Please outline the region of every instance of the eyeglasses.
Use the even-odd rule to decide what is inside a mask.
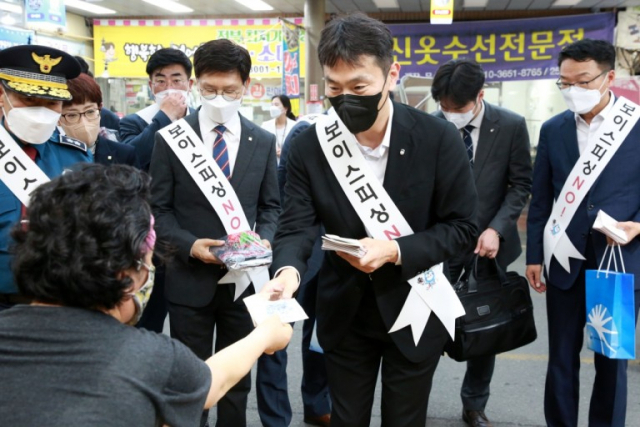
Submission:
[[[92,121],[97,120],[100,116],[100,111],[96,109],[91,109],[82,113],[78,113],[74,112],[60,115],[67,123],[72,124],[78,123],[83,115],[87,120]]]
[[[585,88],[591,83],[597,79],[610,71],[611,70],[605,70],[592,79],[588,81],[582,82],[572,83],[574,84],[562,82],[559,78],[556,82],[557,87],[562,90],[565,89],[575,86],[582,87],[580,88]]]
[[[230,102],[236,100],[241,96],[242,92],[239,90],[225,90],[220,92],[220,94],[225,100]],[[218,95],[218,91],[205,89],[206,88],[199,88],[199,91],[203,98],[207,100],[211,100],[215,99]]]
[[[174,88],[179,87],[181,88],[185,86],[188,80],[187,80],[176,78],[169,81],[162,79],[158,79],[153,81],[152,84],[155,88],[157,88],[161,89],[166,88],[169,83],[170,83],[170,87]]]

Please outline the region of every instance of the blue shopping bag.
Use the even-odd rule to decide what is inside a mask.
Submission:
[[[635,359],[635,335],[634,288],[634,275],[625,273],[620,246],[616,245],[620,254],[622,271],[618,272],[613,246],[608,246],[603,257],[603,262],[609,251],[609,260],[606,270],[602,269],[602,261],[598,270],[586,270],[586,279],[587,341],[588,348],[611,359]],[[612,258],[615,270],[610,270]]]

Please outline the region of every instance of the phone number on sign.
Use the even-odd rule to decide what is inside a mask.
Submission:
[[[512,69],[490,70],[485,71],[486,78],[491,79],[500,79],[523,78],[538,78],[547,76],[547,77],[551,78],[559,76],[559,71],[558,67],[546,67],[542,68],[534,68]]]

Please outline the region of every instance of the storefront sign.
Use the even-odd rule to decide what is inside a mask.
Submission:
[[[274,78],[281,79],[283,74],[283,34],[279,19],[238,19],[132,20],[94,20],[94,45],[96,74],[111,77],[148,77],[145,72],[146,63],[151,55],[158,49],[172,47],[180,49],[192,59],[194,53],[201,44],[213,39],[226,38],[241,44],[249,50],[252,60],[251,78]],[[304,32],[300,40],[300,53],[298,58],[301,76],[304,76],[305,53]],[[303,22],[301,18],[295,18],[294,22],[299,25]]]
[[[575,41],[587,38],[599,39],[613,42],[615,19],[614,13],[600,13],[583,15],[513,20],[458,22],[445,26],[437,26],[426,24],[409,24],[389,25],[394,38],[394,59],[401,64],[401,76],[406,75],[433,77],[440,66],[451,59],[466,58],[477,60],[485,70],[487,81],[555,79],[560,75],[557,60],[558,54],[563,47]]]

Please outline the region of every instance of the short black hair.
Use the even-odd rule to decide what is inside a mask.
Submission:
[[[432,82],[431,93],[435,101],[438,102],[443,99],[449,100],[457,107],[461,107],[475,100],[485,84],[485,73],[481,66],[475,61],[468,59],[455,59],[449,61],[441,66],[437,71]]]
[[[85,59],[80,56],[75,56],[73,57],[77,60],[81,67],[81,72],[88,75],[93,78],[93,75],[89,69],[89,65],[86,61]]]
[[[212,73],[238,71],[244,84],[249,78],[251,67],[251,57],[247,49],[228,39],[217,39],[205,43],[198,48],[194,55],[195,76],[198,78],[203,74]]]
[[[175,64],[182,65],[188,78],[191,77],[193,66],[188,57],[181,50],[173,48],[164,48],[158,50],[150,57],[146,67],[146,72],[150,79],[155,71]]]
[[[321,32],[320,40],[318,46],[318,56],[321,66],[334,67],[339,60],[351,66],[360,65],[361,56],[365,55],[374,57],[378,66],[387,74],[393,61],[393,38],[388,27],[380,21],[369,17],[362,13],[356,13],[339,16],[330,21]]]
[[[564,60],[569,59],[579,62],[585,62],[590,60],[594,60],[598,64],[602,70],[611,70],[615,69],[615,57],[616,53],[613,45],[607,41],[603,40],[587,39],[582,39],[566,46],[561,51],[558,58],[558,66],[560,66]]]
[[[136,266],[149,250],[145,243],[151,227],[151,210],[148,203],[150,179],[148,175],[130,166],[120,165],[81,164],[68,172],[38,187],[32,194],[28,211],[28,230],[23,229],[19,223],[13,231],[15,257],[12,266],[20,294],[42,302],[89,309],[111,309],[121,301],[133,282],[127,276],[118,279],[118,273]]]

